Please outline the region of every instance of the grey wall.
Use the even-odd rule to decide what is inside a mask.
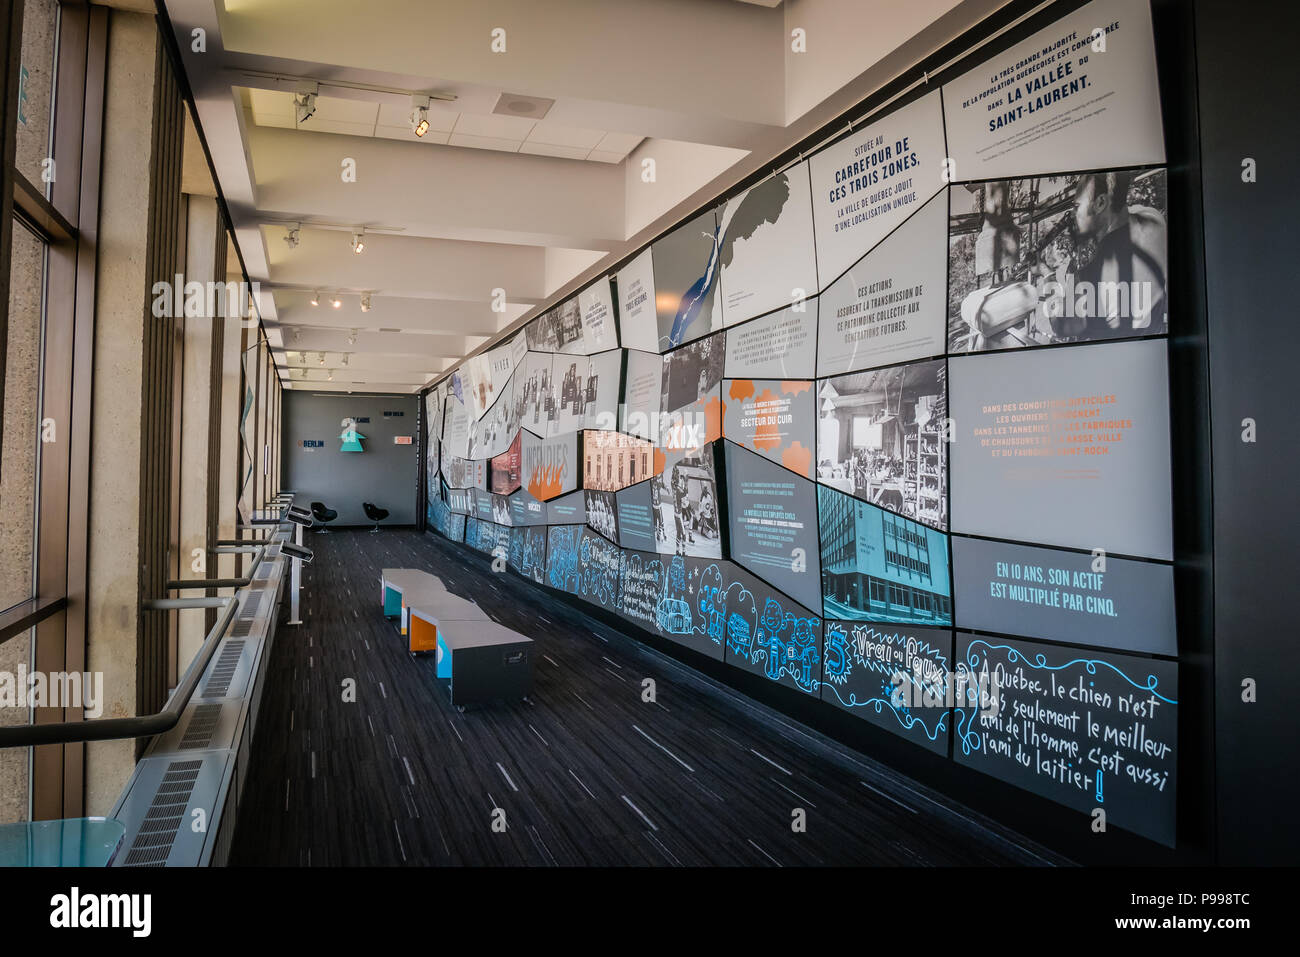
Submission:
[[[413,395],[384,396],[319,393],[289,390],[283,394],[283,485],[296,492],[296,502],[306,508],[311,501],[320,501],[340,514],[331,525],[368,524],[361,503],[367,500],[391,512],[384,524],[415,524],[418,474],[418,444],[417,397]],[[364,436],[362,453],[340,451],[343,418],[369,417],[370,422],[357,422],[357,432]],[[394,445],[394,436],[412,436],[412,445]],[[323,440],[323,448],[304,447],[304,441]],[[387,418],[384,411],[401,411],[404,416]]]

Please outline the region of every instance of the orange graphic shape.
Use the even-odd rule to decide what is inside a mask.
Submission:
[[[563,485],[562,468],[558,466],[546,466],[534,469],[529,479],[527,489],[532,496],[542,502],[556,497],[562,493]]]
[[[728,393],[728,397],[740,401],[750,397],[754,394],[754,385],[753,380],[742,379],[732,380]]]
[[[714,396],[699,402],[703,405],[706,427],[706,433],[704,443],[712,442],[721,437],[722,406],[719,398]]]
[[[796,395],[811,389],[811,383],[807,381],[796,381],[786,380],[781,382],[781,391],[785,394]]]
[[[795,440],[782,454],[781,464],[791,470],[808,478],[812,479],[812,451]]]
[[[663,450],[657,447],[653,449],[653,475],[656,476],[662,474],[666,466],[666,456]]]

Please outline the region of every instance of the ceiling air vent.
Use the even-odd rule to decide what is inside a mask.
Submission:
[[[392,333],[400,333],[402,330],[399,328],[386,328],[382,327],[378,329],[379,332]]]
[[[495,114],[520,117],[536,120],[544,118],[555,103],[554,99],[505,92],[500,95],[492,111]]]

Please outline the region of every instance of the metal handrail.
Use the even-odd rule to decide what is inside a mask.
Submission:
[[[248,575],[242,578],[214,579],[188,579],[168,580],[165,586],[167,590],[175,590],[205,588],[245,587],[251,583],[253,576],[263,559],[267,544],[263,544],[255,549],[250,545],[234,547],[219,547],[213,550],[219,553],[234,553],[255,552],[255,556],[250,566]]]
[[[215,607],[207,602],[223,602],[226,609],[209,631],[202,646],[162,710],[150,715],[10,727],[0,727],[0,749],[86,741],[149,737],[169,731],[175,726],[197,687],[199,680],[232,622],[240,605],[237,595],[214,599],[197,599],[204,604],[179,606],[175,603],[185,599],[164,599],[144,602],[143,607],[152,611],[180,607]]]

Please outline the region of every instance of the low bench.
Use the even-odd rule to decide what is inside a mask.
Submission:
[[[427,591],[414,596],[407,605],[409,652],[414,653],[436,651],[441,622],[490,622],[489,616],[475,603],[444,591],[440,593]],[[440,669],[439,677],[448,677],[442,674]]]
[[[437,632],[438,655],[437,674],[450,680],[450,701],[458,710],[463,711],[466,706],[499,699],[527,699],[533,684],[533,643],[531,639],[489,620],[457,620],[443,619]]]
[[[388,618],[400,618],[400,633],[404,635],[408,634],[408,611],[412,601],[419,597],[441,594],[446,594],[446,590],[439,578],[427,572],[411,569],[383,569],[381,573],[381,598],[384,616]]]

